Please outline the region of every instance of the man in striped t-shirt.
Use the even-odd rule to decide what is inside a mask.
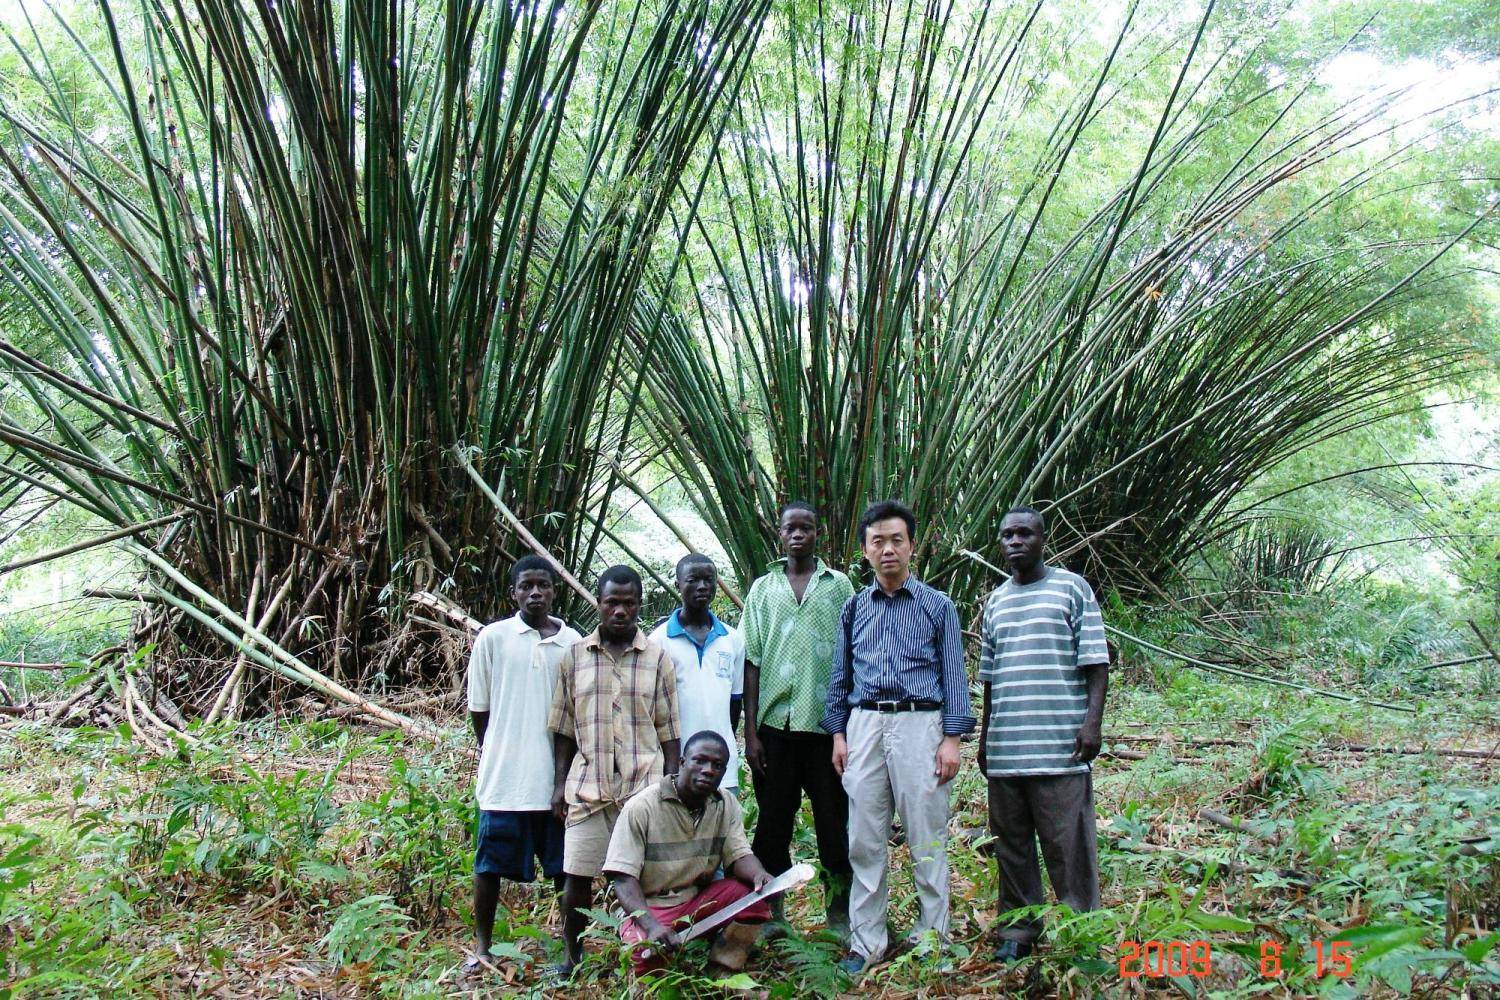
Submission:
[[[1090,585],[1078,575],[1043,561],[1044,520],[1034,508],[1022,506],[1005,513],[1000,535],[1013,576],[990,595],[984,605],[980,675],[984,691],[983,728],[977,763],[988,778],[989,821],[1000,871],[998,910],[1003,921],[1006,912],[1044,903],[1036,849],[1038,838],[1057,899],[1077,912],[1099,907],[1098,865],[1090,763],[1099,752],[1109,657],[1100,612]],[[1010,962],[1028,955],[1042,928],[1036,919],[1020,919],[1004,924],[995,961]]]

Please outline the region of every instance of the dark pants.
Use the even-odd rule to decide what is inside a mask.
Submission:
[[[849,877],[851,870],[848,853],[848,800],[839,776],[832,766],[832,737],[826,734],[795,732],[761,727],[758,732],[765,754],[765,774],[752,774],[759,812],[752,849],[768,872],[776,876],[791,868],[790,846],[803,791],[811,803],[820,861],[828,875]]]
[[[1007,925],[1007,911],[1045,903],[1036,848],[1039,839],[1049,877],[1059,901],[1080,912],[1100,907],[1095,817],[1090,773],[1062,775],[988,779],[989,823],[999,867],[998,909],[1002,938],[1025,943],[1034,943],[1043,931],[1040,920],[1023,920]]]

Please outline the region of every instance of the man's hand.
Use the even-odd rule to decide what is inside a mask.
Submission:
[[[1086,763],[1095,759],[1100,751],[1102,741],[1101,730],[1098,722],[1086,722],[1079,729],[1076,736],[1072,758],[1075,762]]]
[[[943,737],[939,745],[935,758],[935,775],[938,779],[938,784],[945,784],[955,776],[959,768],[960,760],[960,740],[957,735]]]
[[[752,876],[751,883],[753,891],[759,892],[775,879],[769,872],[763,869]]]
[[[746,761],[754,774],[758,776],[764,776],[766,766],[764,748],[756,733],[747,727],[744,739]]]
[[[642,915],[639,919],[647,933],[646,941],[663,952],[669,952],[682,945],[680,935],[648,914]]]
[[[844,774],[848,759],[848,749],[845,734],[839,733],[833,735],[832,764],[837,774],[841,776]]]
[[[564,784],[555,784],[551,801],[551,810],[554,817],[560,822],[566,822],[567,807]]]

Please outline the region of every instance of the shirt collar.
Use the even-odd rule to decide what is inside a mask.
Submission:
[[[676,774],[663,775],[660,781],[662,799],[676,802],[686,808],[686,803],[681,800],[676,787]],[[705,799],[705,807],[712,802],[719,801],[725,793],[721,783],[721,788],[716,790],[714,794]]]
[[[695,641],[682,625],[679,618],[680,608],[673,610],[668,617],[666,624],[666,637],[671,638],[686,637],[691,641]],[[717,616],[710,611],[711,627],[702,645],[706,647],[711,644],[713,640],[728,635],[728,629]]]
[[[525,621],[519,611],[508,619],[511,623],[512,631],[517,635],[523,635],[529,632],[539,634],[539,630],[535,629]],[[547,642],[558,640],[567,626],[564,621],[554,616],[548,615],[549,619],[558,626],[558,630],[552,636],[542,637],[540,641]]]
[[[648,640],[644,631],[637,626],[635,634],[630,645],[631,649],[643,651],[647,648]],[[584,639],[585,648],[596,649],[602,649],[603,645],[599,630],[597,628]]]
[[[767,570],[773,572],[779,569],[785,574],[785,569],[789,561],[788,557],[783,556],[767,564]],[[815,564],[814,577],[832,573],[832,569],[819,557],[815,557]]]
[[[894,594],[887,594],[881,587],[877,579],[872,581],[868,588],[871,599],[893,599],[903,592],[914,598],[918,596],[918,590],[924,586],[914,575],[909,573],[906,579]]]

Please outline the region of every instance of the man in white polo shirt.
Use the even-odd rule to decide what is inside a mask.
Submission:
[[[653,632],[649,638],[668,653],[676,668],[678,708],[682,733],[687,734],[708,730],[718,733],[729,747],[729,761],[721,787],[738,796],[739,754],[734,734],[738,726],[744,682],[745,644],[740,631],[723,623],[709,608],[718,586],[717,570],[709,556],[692,552],[677,563],[675,580],[682,602]]]
[[[563,826],[552,814],[553,774],[552,738],[547,724],[560,662],[567,649],[581,638],[578,632],[550,614],[557,582],[551,565],[541,557],[530,554],[517,562],[510,573],[511,595],[520,612],[484,627],[475,642],[467,674],[468,703],[474,732],[481,749],[476,785],[479,813],[474,872],[475,953],[464,967],[471,972],[488,956],[501,878],[530,883],[535,877],[534,859],[540,859],[543,873],[560,889],[563,867]]]

